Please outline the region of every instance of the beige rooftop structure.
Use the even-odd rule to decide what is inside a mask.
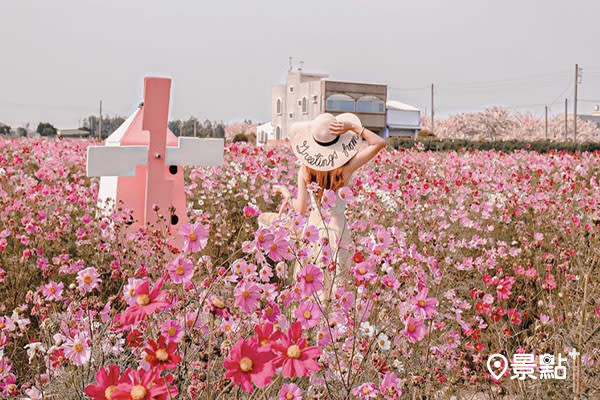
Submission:
[[[360,119],[363,125],[375,132],[379,132],[386,126],[386,115],[387,85],[383,84],[357,82],[337,81],[326,79],[327,74],[303,72],[290,70],[287,74],[286,84],[272,86],[271,105],[271,119],[274,139],[279,140],[287,137],[288,128],[293,122],[313,119],[321,113],[326,112],[335,115],[346,112],[355,113]]]

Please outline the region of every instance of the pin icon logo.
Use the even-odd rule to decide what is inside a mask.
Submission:
[[[506,372],[508,368],[508,360],[504,355],[496,353],[489,356],[487,362],[487,367],[489,372],[495,380],[499,380]]]

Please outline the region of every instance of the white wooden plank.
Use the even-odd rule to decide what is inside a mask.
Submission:
[[[215,138],[205,138],[179,137],[178,147],[167,147],[165,161],[166,165],[174,165],[213,166],[223,165],[224,140]]]
[[[135,165],[143,165],[147,163],[148,151],[148,146],[90,146],[87,150],[87,176],[135,176]]]

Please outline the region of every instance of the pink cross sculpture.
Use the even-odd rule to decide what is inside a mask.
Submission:
[[[166,217],[171,234],[178,233],[179,227],[188,222],[182,165],[209,166],[223,165],[224,139],[177,137],[168,129],[168,119],[171,78],[145,77],[144,82],[144,101],[136,111],[112,134],[106,140],[104,146],[89,146],[87,152],[87,176],[100,176],[100,183],[98,196],[101,206],[105,206],[108,199],[113,199],[116,205],[123,204],[131,209],[135,220],[141,224],[149,224],[157,222],[157,213],[152,207],[158,206],[160,214]]]

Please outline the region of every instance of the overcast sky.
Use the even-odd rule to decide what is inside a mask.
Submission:
[[[141,99],[142,78],[153,73],[174,78],[170,118],[188,118],[191,114],[203,119],[233,121],[248,118],[258,122],[270,119],[270,86],[284,81],[289,55],[304,62],[305,71],[328,72],[333,79],[388,83],[388,98],[429,108],[429,84],[436,83],[436,113],[441,116],[451,113],[478,110],[494,104],[543,115],[543,105],[552,103],[551,113],[563,112],[565,95],[572,99],[574,63],[583,66],[583,82],[580,88],[581,112],[589,112],[600,99],[600,1],[596,0],[467,0],[302,0],[298,1],[118,0],[0,0],[0,121],[13,125],[47,120],[60,128],[75,128],[80,119],[98,111],[98,100],[102,98],[106,114],[128,116]]]

